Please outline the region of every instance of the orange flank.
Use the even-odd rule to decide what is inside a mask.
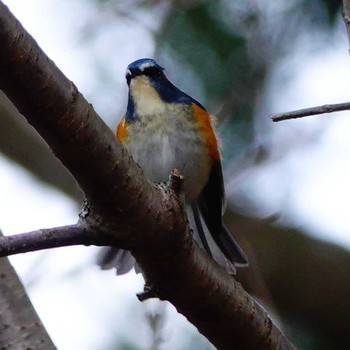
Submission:
[[[126,121],[125,117],[123,117],[119,123],[116,129],[116,135],[119,141],[123,143],[125,140],[127,136]]]
[[[196,122],[200,132],[203,136],[206,141],[209,154],[214,161],[220,160],[220,155],[216,138],[211,123],[211,117],[209,113],[193,102],[192,104],[193,113],[196,119]]]

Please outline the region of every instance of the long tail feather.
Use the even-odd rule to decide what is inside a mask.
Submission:
[[[203,247],[209,256],[212,257],[212,253],[207,240],[202,223],[199,211],[196,205],[191,205],[191,207],[193,214],[194,219],[198,235],[203,245]]]
[[[222,225],[221,232],[217,235],[212,236],[216,242],[225,255],[230,261],[234,262],[237,267],[243,267],[248,265],[248,260],[246,256],[238,244],[224,225]]]

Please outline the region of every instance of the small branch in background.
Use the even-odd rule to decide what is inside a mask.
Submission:
[[[343,19],[345,23],[347,31],[348,41],[349,39],[349,46],[350,44],[350,0],[343,0]],[[350,53],[350,50],[349,51]]]
[[[277,122],[285,120],[294,119],[310,116],[322,114],[342,111],[346,110],[350,110],[350,102],[346,102],[344,103],[334,104],[330,104],[319,106],[303,109],[293,111],[285,113],[275,114],[274,113],[271,117],[273,122]]]
[[[341,111],[348,110],[350,109],[350,102],[344,102],[346,103],[332,104],[326,105],[308,108],[289,112],[286,113],[274,114],[271,117],[273,122],[277,122],[291,119],[295,119],[310,116]],[[350,47],[350,0],[343,0],[343,11],[342,15],[346,26],[349,45]]]

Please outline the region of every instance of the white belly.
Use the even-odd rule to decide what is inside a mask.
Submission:
[[[211,165],[209,161],[209,156],[206,148],[192,124],[184,116],[174,115],[172,110],[166,118],[162,117],[150,117],[148,121],[130,123],[128,129],[128,141],[125,145],[129,152],[137,163],[142,167],[145,174],[151,182],[165,182],[169,180],[169,175],[174,168],[178,169],[185,179],[184,184],[186,199],[189,201],[195,200],[198,196],[207,182]]]

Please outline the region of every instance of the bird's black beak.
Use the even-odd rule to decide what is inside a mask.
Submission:
[[[130,68],[128,70],[127,68],[126,75],[127,84],[129,85],[132,78],[133,78],[142,74],[138,69]]]

